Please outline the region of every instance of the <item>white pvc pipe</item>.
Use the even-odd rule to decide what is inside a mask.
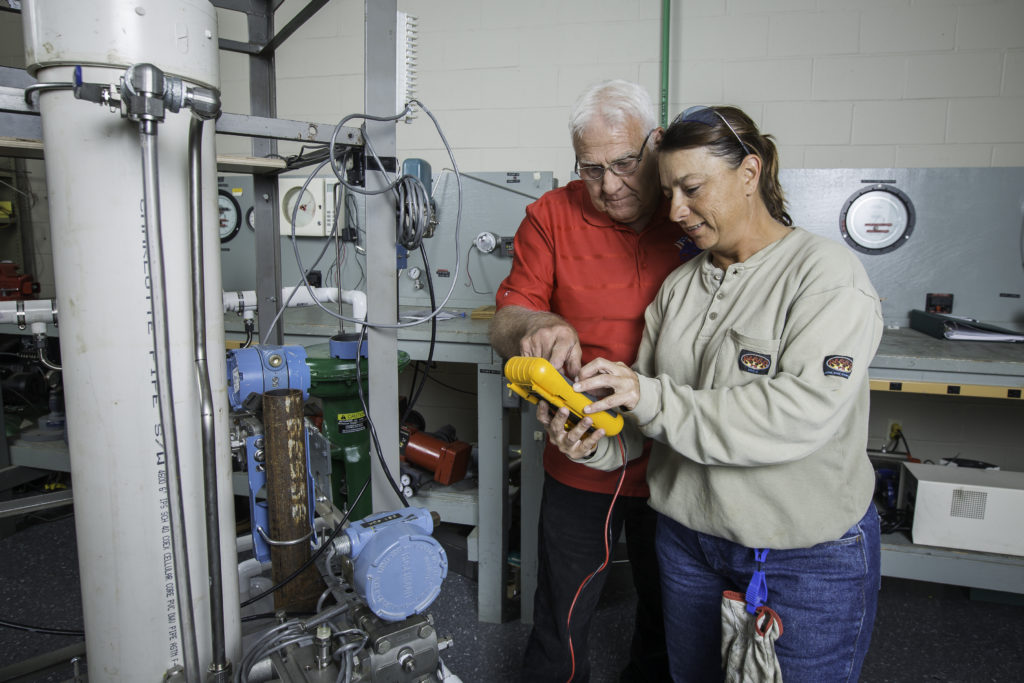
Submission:
[[[223,292],[223,312],[233,312],[253,310],[257,307],[256,291],[250,290]],[[315,305],[314,299],[309,290],[303,285],[295,287],[282,287],[281,301],[288,301],[288,307],[307,307]],[[366,320],[367,304],[366,294],[359,290],[341,290],[341,301],[352,306],[352,318],[359,320]],[[338,299],[338,288],[318,287],[313,289],[317,301],[321,303],[336,303]],[[356,333],[361,329],[361,325],[356,325]]]
[[[239,597],[244,600],[250,598],[250,580],[255,577],[260,575],[265,571],[270,569],[270,562],[264,563],[255,558],[251,558],[238,564],[238,583],[240,592]]]
[[[101,105],[75,99],[69,90],[51,90],[38,94],[42,122],[72,476],[74,484],[76,529],[90,676],[105,681],[160,680],[171,667],[181,664],[181,635],[170,542],[157,395],[153,390],[152,286],[147,266],[138,126]],[[190,84],[216,88],[219,80],[216,10],[207,0],[26,0],[22,11],[28,71],[42,83],[71,82],[75,65],[81,65],[85,82],[116,84],[129,64],[148,62]],[[191,576],[205,576],[207,563],[198,388],[195,376],[188,236],[187,143],[190,114],[184,110],[160,122],[159,146],[163,265],[169,287],[164,291],[170,323],[170,384],[173,390]],[[221,357],[224,349],[214,137],[212,125],[204,133],[203,177],[205,265],[208,358]],[[222,568],[225,595],[237,595],[226,369],[220,362],[210,368],[215,415]],[[210,661],[209,590],[204,581],[195,581],[192,595],[201,670]],[[229,659],[238,662],[242,651],[238,605],[226,609],[225,625]]]
[[[28,325],[36,322],[55,324],[57,320],[57,311],[55,302],[48,300],[26,300],[22,301],[0,301],[0,324],[7,324]]]
[[[342,301],[351,305],[353,310],[353,318],[359,320],[365,320],[367,313],[367,298],[365,292],[358,290],[343,290],[342,295]],[[361,331],[362,325],[356,325],[356,334]]]

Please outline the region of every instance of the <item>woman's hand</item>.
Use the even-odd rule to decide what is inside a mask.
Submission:
[[[626,364],[619,362],[613,362],[603,358],[597,358],[583,367],[579,373],[578,380],[572,387],[576,391],[602,397],[583,409],[585,413],[594,413],[604,410],[614,410],[620,408],[628,410],[635,408],[639,400],[639,378]]]
[[[585,417],[569,429],[565,428],[570,412],[565,406],[554,412],[546,401],[539,401],[536,413],[537,420],[544,426],[551,443],[555,445],[563,454],[574,460],[579,460],[589,455],[594,451],[605,434],[603,429],[594,430],[588,436],[587,431],[594,425],[591,418]]]

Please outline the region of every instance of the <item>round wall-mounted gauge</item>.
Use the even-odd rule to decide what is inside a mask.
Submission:
[[[881,254],[894,250],[906,242],[912,233],[915,222],[915,212],[913,204],[908,196],[894,186],[886,184],[874,184],[861,189],[849,197],[842,208],[839,221],[841,233],[850,246],[859,251],[869,254]]]
[[[477,249],[482,253],[491,253],[497,247],[497,236],[490,232],[481,232],[475,238],[474,243]]]
[[[255,231],[255,224],[254,207],[250,207],[247,212],[246,217],[246,223],[250,230]]]
[[[284,214],[284,218],[288,225],[292,224],[293,214],[295,215],[295,228],[301,228],[313,222],[317,209],[316,200],[312,193],[307,190],[303,192],[301,187],[292,187],[286,192],[282,205],[282,210]]]
[[[224,190],[218,190],[218,204],[219,224],[220,242],[225,243],[233,239],[238,232],[241,224],[241,211],[238,203],[230,193]]]

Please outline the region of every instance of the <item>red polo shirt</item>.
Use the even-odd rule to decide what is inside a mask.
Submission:
[[[667,275],[698,252],[690,242],[680,245],[681,229],[667,218],[668,201],[663,199],[647,227],[639,234],[594,208],[582,181],[575,181],[545,194],[526,209],[526,215],[515,236],[512,271],[497,290],[496,308],[514,305],[534,310],[554,312],[567,320],[579,334],[584,364],[598,356],[632,365],[643,333],[645,310]],[[561,483],[592,492],[614,493],[620,472],[602,472],[572,461],[549,443],[544,452],[545,471]],[[647,455],[629,463],[621,494],[647,497],[646,473]]]

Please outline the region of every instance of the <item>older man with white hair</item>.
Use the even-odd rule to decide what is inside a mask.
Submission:
[[[643,313],[668,274],[698,251],[669,219],[659,183],[657,147],[662,135],[649,94],[639,85],[623,81],[610,81],[590,87],[578,98],[569,119],[579,179],[547,193],[529,207],[516,235],[512,270],[498,290],[490,337],[493,346],[504,358],[518,355],[545,358],[564,374],[573,378],[583,364],[599,356],[631,364],[635,359],[644,325]],[[638,603],[630,660],[621,680],[668,680],[654,531],[656,517],[647,504],[646,456],[629,462],[624,472],[601,472],[569,459],[548,443],[544,453],[545,478],[539,528],[539,571],[533,627],[524,657],[523,681],[586,681],[589,677],[588,635],[591,619],[607,576],[607,569],[586,580],[605,560],[607,534],[617,540],[624,529]],[[608,531],[604,526],[614,499]]]

